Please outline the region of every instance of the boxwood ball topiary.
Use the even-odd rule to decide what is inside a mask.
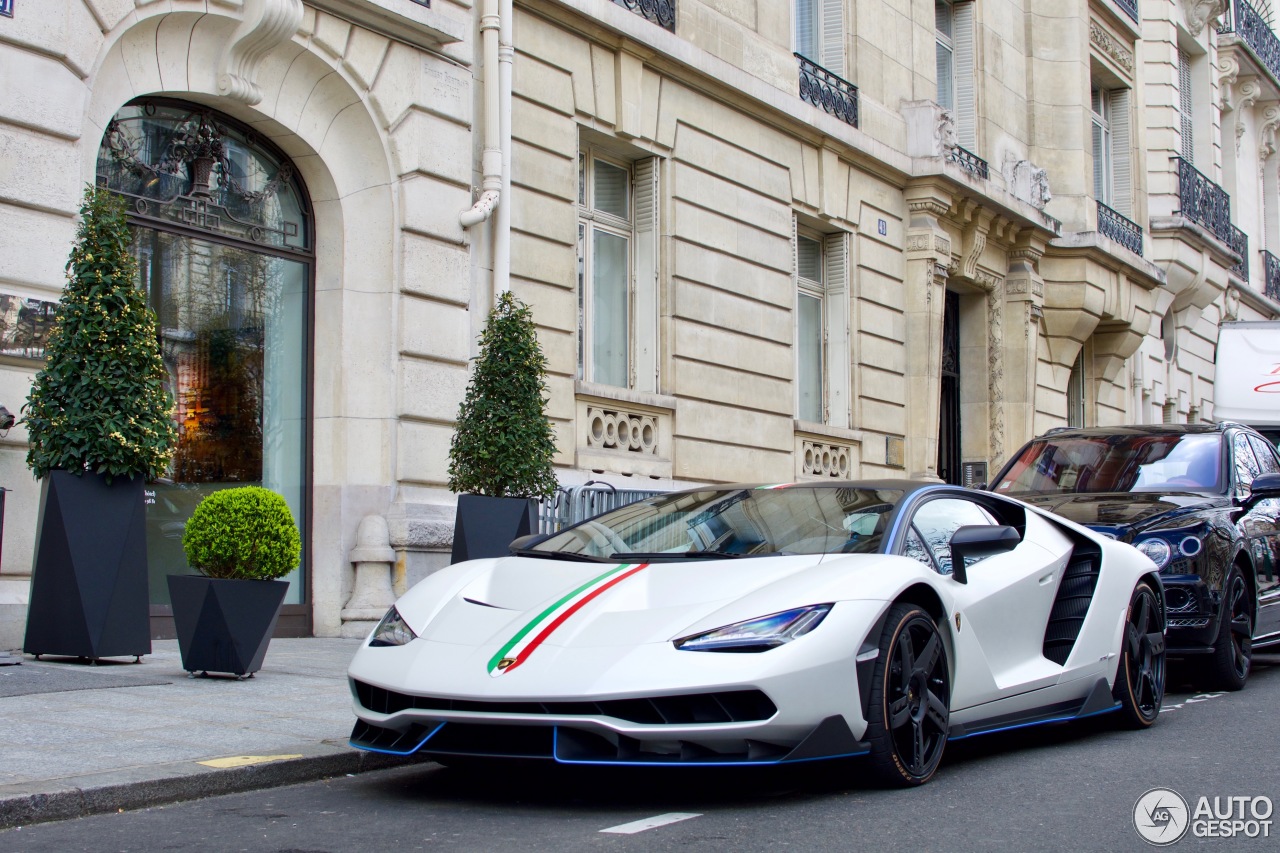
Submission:
[[[300,535],[284,498],[271,490],[254,485],[221,490],[208,495],[198,505],[184,530],[183,545],[188,563],[207,577],[218,578],[272,580],[286,575],[297,566],[301,551]]]

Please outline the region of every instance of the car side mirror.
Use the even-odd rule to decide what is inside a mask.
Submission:
[[[1267,473],[1259,476],[1254,479],[1250,487],[1250,494],[1245,504],[1251,506],[1263,500],[1280,498],[1280,473]]]
[[[1016,528],[1005,525],[998,526],[986,525],[968,525],[957,528],[949,541],[952,563],[952,578],[961,583],[967,583],[966,558],[984,557],[1013,550],[1022,540]]]
[[[511,553],[526,550],[548,538],[552,534],[544,533],[536,533],[519,537],[513,540],[508,546]]]

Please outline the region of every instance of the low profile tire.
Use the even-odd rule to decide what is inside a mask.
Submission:
[[[1245,686],[1251,667],[1253,619],[1253,603],[1248,584],[1238,566],[1233,566],[1223,586],[1223,602],[1218,633],[1213,652],[1205,662],[1204,681],[1207,688],[1236,692]]]
[[[946,652],[939,629],[930,615],[918,606],[900,602],[890,609],[879,644],[879,654],[874,672],[869,707],[867,737],[870,744],[870,764],[877,778],[885,784],[904,787],[924,784],[933,776],[940,762],[949,733],[950,677]]]
[[[1137,584],[1131,597],[1125,626],[1113,695],[1121,704],[1121,720],[1127,727],[1140,729],[1148,727],[1155,722],[1159,715],[1166,686],[1166,648],[1158,597],[1150,581],[1142,581]]]

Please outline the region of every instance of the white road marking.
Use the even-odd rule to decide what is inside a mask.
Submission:
[[[1194,704],[1221,697],[1226,694],[1223,692],[1215,692],[1213,693],[1201,693],[1187,698],[1183,702],[1171,705],[1166,705],[1161,709],[1161,713],[1164,713],[1180,709],[1189,704]]]
[[[701,816],[697,813],[667,813],[603,829],[599,832],[618,834],[632,834]]]

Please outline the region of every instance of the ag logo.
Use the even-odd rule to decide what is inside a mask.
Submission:
[[[1190,821],[1190,816],[1186,801],[1174,790],[1163,788],[1156,788],[1148,791],[1139,798],[1134,806],[1133,819],[1135,828],[1144,841],[1159,846],[1168,846],[1178,841],[1186,834]]]

